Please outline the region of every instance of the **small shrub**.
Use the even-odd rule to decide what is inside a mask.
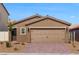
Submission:
[[[69,44],[72,42],[68,41]]]
[[[15,47],[14,50],[17,51],[19,49]]]
[[[78,52],[79,50],[79,49],[77,50]]]
[[[25,45],[25,43],[22,43],[22,45]]]
[[[74,48],[77,46],[73,45]]]
[[[21,44],[17,42],[15,43],[13,44]]]
[[[1,46],[3,43],[4,42],[0,42]]]
[[[9,47],[7,48],[11,47],[11,43],[10,42],[6,42],[6,47]]]

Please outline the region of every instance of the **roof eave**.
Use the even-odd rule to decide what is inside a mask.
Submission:
[[[0,4],[4,7],[4,8],[8,15],[10,15],[6,8],[5,7],[3,3]]]
[[[70,26],[72,24],[68,22],[60,19],[58,19],[54,17],[48,15],[46,16],[45,17],[53,19],[55,19],[55,20],[63,23]]]
[[[37,16],[41,18],[42,16],[38,14],[35,14],[35,15],[28,17],[19,21],[18,21],[12,25],[15,25],[19,23],[23,22],[29,19]]]

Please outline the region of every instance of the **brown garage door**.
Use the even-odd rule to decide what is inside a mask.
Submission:
[[[47,42],[45,43],[52,43],[50,42],[56,43],[60,42],[60,43],[65,41],[65,29],[44,29],[40,28],[42,29],[31,29],[31,42],[43,43]]]

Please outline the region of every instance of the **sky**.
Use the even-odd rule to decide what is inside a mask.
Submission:
[[[48,15],[51,16],[52,16],[59,19],[67,21],[73,24],[79,24],[79,3],[6,3],[4,4],[9,13],[10,13],[9,17],[12,21],[13,20],[19,21],[30,16],[37,14],[44,16]]]

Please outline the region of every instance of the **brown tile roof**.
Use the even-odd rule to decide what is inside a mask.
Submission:
[[[63,20],[58,19],[54,17],[48,16],[42,16],[44,17],[40,18],[36,21],[26,24],[26,26],[32,24],[40,21],[46,19],[51,19],[61,23],[65,24],[70,26],[72,24],[68,22]]]
[[[69,30],[74,30],[79,29],[79,24],[77,24],[69,26]]]
[[[47,15],[46,17],[54,20],[65,24],[70,25],[72,24],[64,20],[58,19],[54,17],[50,16]]]
[[[27,17],[19,21],[18,21],[12,25],[15,25],[19,23],[23,22],[36,17],[42,18],[44,16],[38,15],[40,14],[37,14],[33,15],[29,17]]]
[[[38,14],[31,16],[22,20],[15,23],[14,25],[16,25],[17,24],[25,21],[35,17],[40,17],[37,21],[31,22],[34,23],[41,20],[48,18],[49,18],[56,21],[63,23],[67,25],[71,25],[72,24],[68,22],[63,20],[58,19],[54,17],[50,16],[46,15],[48,16],[42,16]],[[30,22],[28,25],[31,24]]]

